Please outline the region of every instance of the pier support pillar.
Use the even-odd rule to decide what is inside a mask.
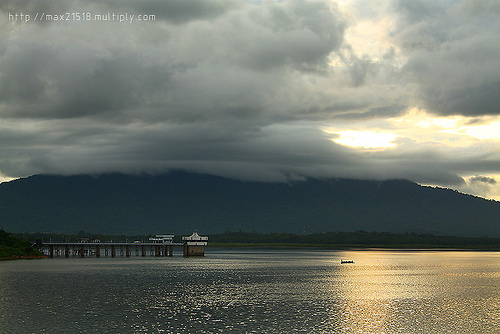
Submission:
[[[116,247],[115,245],[111,245],[111,256],[113,259],[116,255]]]
[[[49,257],[52,258],[54,257],[54,247],[53,245],[49,245]]]
[[[173,256],[173,245],[169,245],[168,248],[168,256],[171,257]]]
[[[186,256],[204,256],[205,245],[184,245],[183,248],[183,255]]]
[[[83,258],[84,256],[84,247],[82,244],[79,249],[80,257]]]
[[[64,249],[65,255],[66,256],[64,257],[69,258],[69,254],[70,252],[68,244],[67,246],[66,244]]]
[[[126,247],[126,257],[130,257],[131,249],[131,248],[128,244]]]
[[[99,258],[100,256],[100,247],[101,246],[97,245],[95,247],[95,252],[96,258]]]

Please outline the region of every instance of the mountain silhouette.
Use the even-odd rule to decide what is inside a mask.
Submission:
[[[63,176],[47,175],[37,175],[0,184],[0,227],[14,233],[31,232],[75,233],[82,230],[93,233],[134,235],[139,234],[171,233],[176,234],[190,233],[196,228],[201,234],[220,233],[226,231],[286,232],[298,234],[337,231],[382,231],[398,233],[411,232],[463,236],[500,236],[500,203],[446,189],[421,186],[408,180],[373,181],[344,179],[310,179],[285,183],[273,183],[241,181],[210,175],[175,171],[159,175],[132,175],[116,174]]]

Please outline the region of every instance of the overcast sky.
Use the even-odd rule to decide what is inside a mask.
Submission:
[[[113,172],[156,173],[178,168],[248,180],[283,181],[315,177],[343,177],[369,179],[406,178],[422,184],[447,187],[500,200],[500,0],[402,1],[172,1],[1,1],[0,8],[0,179],[5,180],[40,173],[68,174]]]

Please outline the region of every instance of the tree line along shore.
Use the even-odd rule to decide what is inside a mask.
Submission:
[[[300,235],[288,233],[276,233],[266,234],[251,232],[252,233],[240,231],[236,232],[226,231],[225,233],[210,236],[210,244],[213,246],[244,246],[281,247],[319,247],[337,249],[368,248],[385,248],[408,249],[412,248],[427,249],[467,249],[490,250],[500,250],[500,237],[470,237],[440,236],[424,233],[406,233],[402,234],[387,232],[371,232],[363,231],[341,232],[333,232],[317,233],[305,235]]]
[[[43,254],[39,250],[32,246],[30,242],[14,236],[0,229],[0,260],[11,259],[27,259],[43,257]]]
[[[348,232],[330,232],[301,235],[290,233],[263,233],[239,231],[227,231],[223,233],[209,235],[209,246],[214,247],[270,247],[289,248],[312,247],[338,249],[371,248],[400,249],[451,249],[500,250],[500,237],[463,237],[436,235],[424,233],[403,233],[356,231]],[[30,245],[34,243],[53,241],[54,242],[74,242],[94,240],[121,242],[146,241],[153,235],[134,235],[136,236],[94,234],[82,231],[75,234],[37,233],[19,233],[12,235],[0,230],[0,257],[19,256],[39,256],[39,252]],[[174,236],[174,242],[181,242],[181,236]]]

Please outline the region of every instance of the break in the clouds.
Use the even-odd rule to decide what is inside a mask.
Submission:
[[[18,177],[38,173],[47,173],[162,172],[176,167],[248,180],[281,181],[308,177],[343,177],[377,179],[407,178],[420,183],[447,186],[489,197],[500,198],[497,176],[500,172],[499,128],[500,46],[498,42],[500,6],[494,1],[104,1],[3,1],[0,6],[0,178]],[[41,20],[42,15],[63,15],[64,20]],[[122,23],[117,15],[128,15]]]

